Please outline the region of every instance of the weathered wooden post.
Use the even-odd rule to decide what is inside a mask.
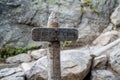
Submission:
[[[60,60],[60,41],[72,41],[77,39],[78,37],[78,31],[75,29],[57,28],[59,27],[59,22],[57,20],[57,16],[56,18],[57,13],[56,12],[52,12],[50,16],[49,17],[47,27],[49,28],[34,28],[32,31],[32,39],[35,41],[49,41],[49,46],[48,61],[48,69],[49,67],[48,74],[48,80],[61,80],[61,75]]]

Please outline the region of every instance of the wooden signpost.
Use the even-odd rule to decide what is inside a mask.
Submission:
[[[49,46],[48,61],[48,69],[49,67],[48,74],[48,80],[61,80],[61,74],[60,59],[60,41],[72,41],[77,39],[78,37],[78,31],[75,29],[74,29],[58,28],[58,24],[59,24],[56,19],[56,13],[54,12],[52,12],[49,18],[48,23],[48,28],[33,28],[32,33],[32,39],[35,41],[49,41]],[[52,24],[56,24],[57,22],[57,26]]]
[[[77,39],[78,35],[77,36],[78,32],[76,29],[72,29],[60,28],[35,28],[31,31],[33,32],[32,35],[33,35],[32,38],[34,41],[51,41],[49,42],[54,41],[72,41]]]

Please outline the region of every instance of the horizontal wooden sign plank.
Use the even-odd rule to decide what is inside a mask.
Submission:
[[[34,28],[32,31],[32,39],[35,41],[72,41],[77,40],[78,36],[78,31],[75,29],[61,28]]]

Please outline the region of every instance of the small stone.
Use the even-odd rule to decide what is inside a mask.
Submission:
[[[119,5],[112,14],[111,16],[111,20],[114,25],[119,26],[120,24],[120,5]]]
[[[15,56],[7,58],[6,61],[8,63],[18,63],[27,62],[31,61],[31,57],[27,54],[23,53],[24,54],[19,54]]]
[[[96,57],[94,58],[93,67],[95,69],[105,69],[106,68],[107,60],[107,56],[106,55],[102,55],[98,57]]]
[[[34,50],[30,52],[30,54],[34,59],[38,59],[42,57],[47,55],[47,49],[40,49],[38,50]]]
[[[116,39],[118,35],[118,32],[116,31],[109,31],[104,33],[103,33],[97,38],[93,41],[93,44],[96,45],[103,46],[107,44],[111,41],[115,39],[114,38]]]
[[[31,69],[31,68],[34,64],[36,62],[31,62],[27,63],[23,63],[22,62],[21,67],[23,70],[25,72]]]

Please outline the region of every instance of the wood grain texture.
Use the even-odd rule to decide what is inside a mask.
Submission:
[[[75,29],[60,28],[59,28],[34,28],[32,31],[32,39],[35,41],[50,41],[48,42],[53,41],[72,41],[77,40],[78,36],[78,31]]]
[[[49,70],[48,71],[48,80],[61,80],[61,72],[60,59],[60,42],[58,41],[53,41],[55,42],[50,42],[49,46],[48,59],[48,64],[49,62],[48,66]]]
[[[49,66],[48,69],[49,67],[48,76],[48,80],[61,80],[61,74],[60,59],[60,41],[53,41],[49,43],[49,51],[48,56]],[[58,16],[58,13],[56,12],[52,12],[49,17],[47,27],[50,28],[55,28],[59,27],[58,17],[57,19]],[[57,35],[56,36],[57,38]]]

